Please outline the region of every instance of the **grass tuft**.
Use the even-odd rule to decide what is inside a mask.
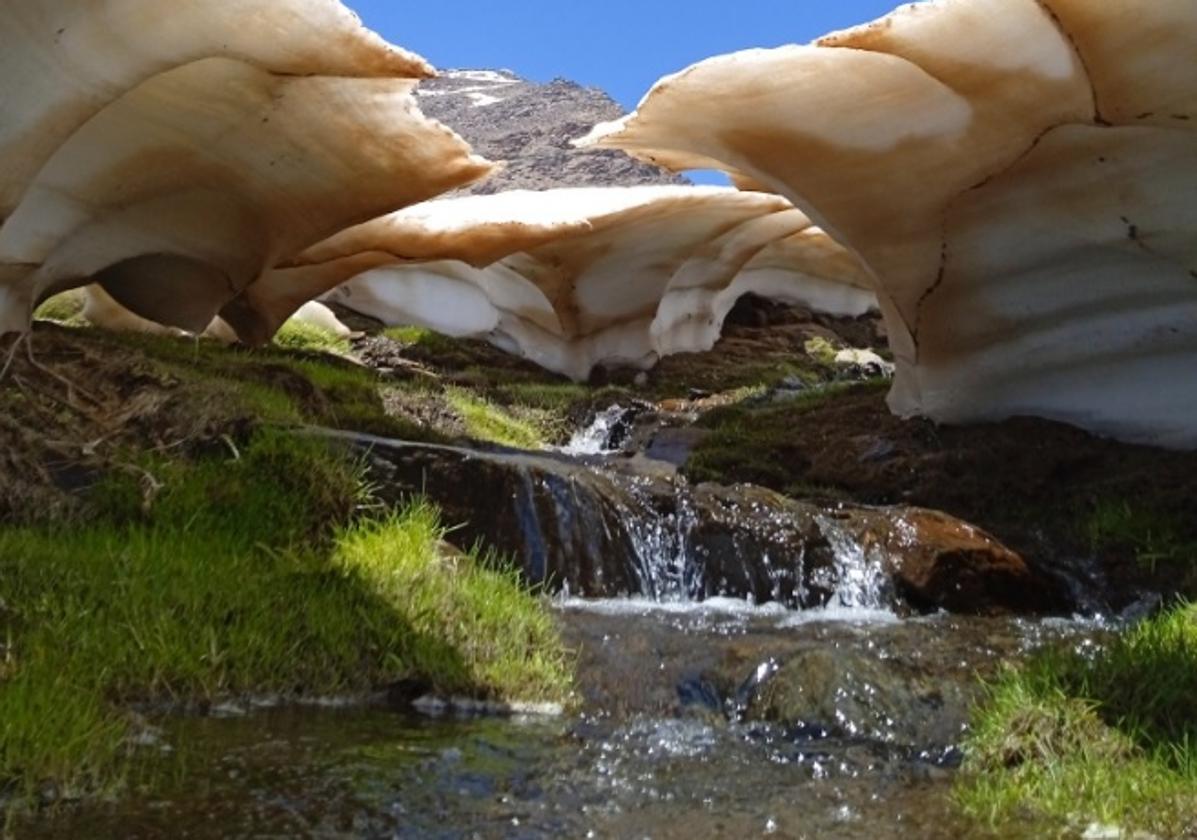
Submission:
[[[82,315],[85,305],[85,296],[82,289],[74,289],[51,297],[38,306],[34,313],[34,318],[38,320],[49,320],[72,325],[79,325],[85,323]]]
[[[528,421],[515,417],[497,404],[461,388],[448,388],[445,393],[449,404],[463,419],[468,435],[477,440],[490,442],[519,449],[544,449],[547,443],[541,430]]]
[[[1106,497],[1098,499],[1082,519],[1082,529],[1092,549],[1097,552],[1113,549],[1132,550],[1137,561],[1154,572],[1161,567],[1189,573],[1197,564],[1197,542],[1187,535],[1191,532],[1191,524],[1170,513],[1127,500]]]
[[[1162,837],[1187,837],[1197,830],[1197,718],[1193,714],[1193,697],[1197,696],[1197,606],[1185,606],[1147,621],[1098,651],[1056,650],[1039,653],[1021,668],[1006,670],[991,687],[988,699],[979,710],[967,746],[966,772],[957,794],[964,811],[995,826],[1018,819],[1027,809],[1070,825],[1108,824],[1130,831],[1151,831]]]
[[[328,353],[340,355],[348,355],[351,348],[349,339],[317,325],[302,321],[293,318],[287,321],[274,337],[274,344],[285,349],[317,353]]]

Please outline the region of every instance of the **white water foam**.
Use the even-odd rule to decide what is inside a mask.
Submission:
[[[645,616],[660,615],[683,616],[744,617],[782,618],[794,613],[779,603],[758,604],[741,599],[719,597],[701,601],[672,600],[658,601],[643,597],[607,599],[591,599],[568,597],[557,600],[556,607],[566,611],[588,612],[608,616]]]
[[[589,426],[576,432],[567,445],[558,450],[564,454],[572,456],[589,456],[609,454],[615,450],[605,448],[613,430],[626,413],[626,409],[617,404],[599,413]]]

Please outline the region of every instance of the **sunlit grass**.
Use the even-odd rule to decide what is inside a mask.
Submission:
[[[493,402],[461,388],[450,388],[444,392],[450,406],[462,417],[468,434],[474,439],[522,449],[540,449],[545,447],[546,441],[542,432],[529,422],[518,418]]]
[[[570,664],[544,604],[509,574],[479,556],[446,553],[436,511],[422,501],[378,520],[351,520],[364,499],[357,470],[321,443],[265,431],[238,452],[192,464],[166,461],[144,464],[163,488],[149,500],[142,481],[114,478],[100,488],[95,521],[72,529],[34,527],[0,530],[0,786],[30,803],[50,786],[63,796],[118,786],[135,753],[129,745],[135,726],[125,711],[132,702],[203,704],[242,694],[276,694],[286,697],[359,694],[404,681],[438,692],[508,700],[563,701],[570,690]]]
[[[1093,822],[1118,826],[1129,831],[1152,831],[1162,837],[1190,837],[1197,828],[1197,716],[1193,702],[1197,694],[1197,608],[1189,606],[1148,621],[1097,652],[1051,651],[1039,654],[1021,668],[1008,670],[991,686],[989,697],[979,711],[967,746],[968,758],[958,797],[965,811],[997,827],[1030,811],[1082,828]]]
[[[288,320],[274,337],[274,344],[285,349],[346,355],[350,352],[350,340],[320,326],[295,319]]]
[[[33,317],[38,320],[51,320],[66,324],[76,325],[85,323],[82,317],[85,303],[84,293],[82,289],[74,289],[51,297],[38,306]]]

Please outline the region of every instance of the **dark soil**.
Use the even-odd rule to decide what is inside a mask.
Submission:
[[[1030,559],[1052,564],[1097,557],[1112,589],[1130,595],[1137,587],[1192,593],[1197,541],[1197,453],[1179,453],[1103,440],[1068,425],[1028,417],[972,427],[939,427],[927,420],[902,420],[889,413],[882,388],[861,387],[801,405],[738,410],[738,417],[710,415],[702,423],[716,430],[697,449],[690,468],[701,478],[759,483],[793,494],[802,486],[867,504],[909,504],[941,510],[982,527]],[[753,430],[731,449],[718,433],[720,426],[734,420],[736,428]],[[1167,557],[1145,557],[1143,541],[1162,540],[1167,529]],[[1110,508],[1129,512],[1112,526],[1103,528],[1094,518]],[[1157,523],[1155,535],[1142,533],[1136,522]]]

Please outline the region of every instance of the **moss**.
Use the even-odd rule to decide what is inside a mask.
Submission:
[[[521,449],[540,449],[546,446],[545,436],[533,424],[515,417],[498,405],[460,388],[451,388],[445,393],[451,407],[460,414],[465,424],[469,436],[475,439]]]
[[[697,426],[710,431],[695,448],[684,469],[691,480],[724,483],[754,483],[783,492],[795,491],[800,495],[809,489],[802,475],[806,459],[794,442],[793,427],[807,413],[846,393],[854,393],[887,386],[885,381],[866,384],[834,384],[812,389],[784,402],[760,404],[747,399],[710,411],[699,420]],[[832,487],[821,487],[817,495],[842,495]]]
[[[815,388],[831,379],[831,372],[797,354],[792,354],[784,358],[765,358],[761,360],[741,359],[727,360],[712,354],[689,354],[667,357],[650,373],[645,387],[637,390],[642,397],[657,400],[685,398],[697,390],[712,393],[719,393],[746,388],[770,389],[787,380],[799,380]]]
[[[62,323],[75,325],[84,323],[82,315],[85,304],[84,290],[76,289],[53,296],[42,303],[34,312],[34,319],[57,321]]]
[[[421,327],[397,327],[384,330],[383,336],[405,346],[409,357],[446,371],[459,371],[478,365],[500,369],[510,364],[510,357],[504,359],[500,351],[481,341],[452,338]]]
[[[350,343],[349,339],[316,325],[292,319],[285,323],[274,338],[274,344],[285,349],[301,351],[347,355],[350,351]]]
[[[558,414],[566,414],[578,405],[590,402],[595,393],[593,389],[587,386],[565,381],[551,381],[547,382],[521,382],[499,385],[493,395],[507,405],[515,405],[552,412]]]
[[[1148,621],[1097,651],[1053,650],[1038,654],[1020,669],[1008,669],[990,688],[989,697],[978,711],[967,745],[966,771],[956,794],[965,811],[995,826],[1018,819],[1028,810],[1069,823],[1101,822],[1133,831],[1152,831],[1163,837],[1191,836],[1197,811],[1197,720],[1192,713],[1192,699],[1197,691],[1197,607],[1185,606]]]
[[[100,514],[89,526],[72,529],[26,527],[0,531],[0,783],[28,803],[48,784],[67,795],[117,786],[135,758],[128,746],[133,724],[123,709],[131,702],[209,703],[237,694],[326,695],[368,691],[404,680],[441,692],[505,699],[564,700],[570,689],[570,664],[545,606],[510,576],[476,555],[446,556],[435,510],[423,502],[379,521],[352,520],[363,499],[357,469],[317,441],[264,430],[239,450],[190,462],[144,458],[137,474],[113,477],[98,489]]]
[[[214,413],[223,416],[241,415],[254,418],[257,423],[280,425],[318,425],[410,440],[440,440],[433,432],[388,414],[381,398],[382,382],[376,372],[332,353],[289,350],[281,347],[252,349],[230,348],[215,342],[133,334],[97,334],[100,341],[139,351],[155,375],[178,378],[197,392],[196,402],[210,402]]]

